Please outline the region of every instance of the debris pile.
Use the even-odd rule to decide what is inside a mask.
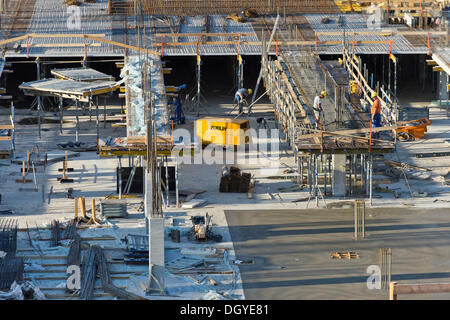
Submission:
[[[193,226],[191,230],[187,234],[189,241],[213,241],[220,242],[223,236],[212,233],[212,217],[207,212],[205,216],[195,216],[191,217],[192,222]]]

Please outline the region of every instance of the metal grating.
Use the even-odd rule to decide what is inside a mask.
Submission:
[[[15,254],[17,247],[17,220],[9,219],[0,220],[0,251],[2,251]]]

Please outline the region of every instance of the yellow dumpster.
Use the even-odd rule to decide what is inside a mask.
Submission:
[[[237,146],[249,142],[249,138],[246,132],[250,127],[249,120],[244,120],[228,118],[218,118],[209,116],[201,118],[196,121],[196,133],[199,140],[204,145],[212,143],[225,146]]]

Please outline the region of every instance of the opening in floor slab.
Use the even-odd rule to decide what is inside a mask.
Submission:
[[[260,71],[261,61],[261,56],[242,56],[243,66],[239,75],[239,64],[236,56],[202,56],[200,70],[200,85],[202,98],[202,102],[208,107],[213,108],[221,104],[232,104],[236,90],[238,89],[239,77],[241,74],[243,87],[254,89]],[[197,59],[195,56],[181,57],[171,57],[163,57],[166,64],[166,68],[172,68],[170,74],[165,74],[165,84],[171,86],[179,86],[186,83],[187,87],[183,92],[191,102],[195,100],[197,93]],[[257,97],[265,92],[263,83],[261,82],[257,93]],[[261,102],[267,102],[268,100],[261,99]]]

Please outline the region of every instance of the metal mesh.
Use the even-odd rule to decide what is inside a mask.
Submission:
[[[0,250],[9,253],[14,253],[15,255],[17,244],[17,221],[10,219],[0,220]]]

